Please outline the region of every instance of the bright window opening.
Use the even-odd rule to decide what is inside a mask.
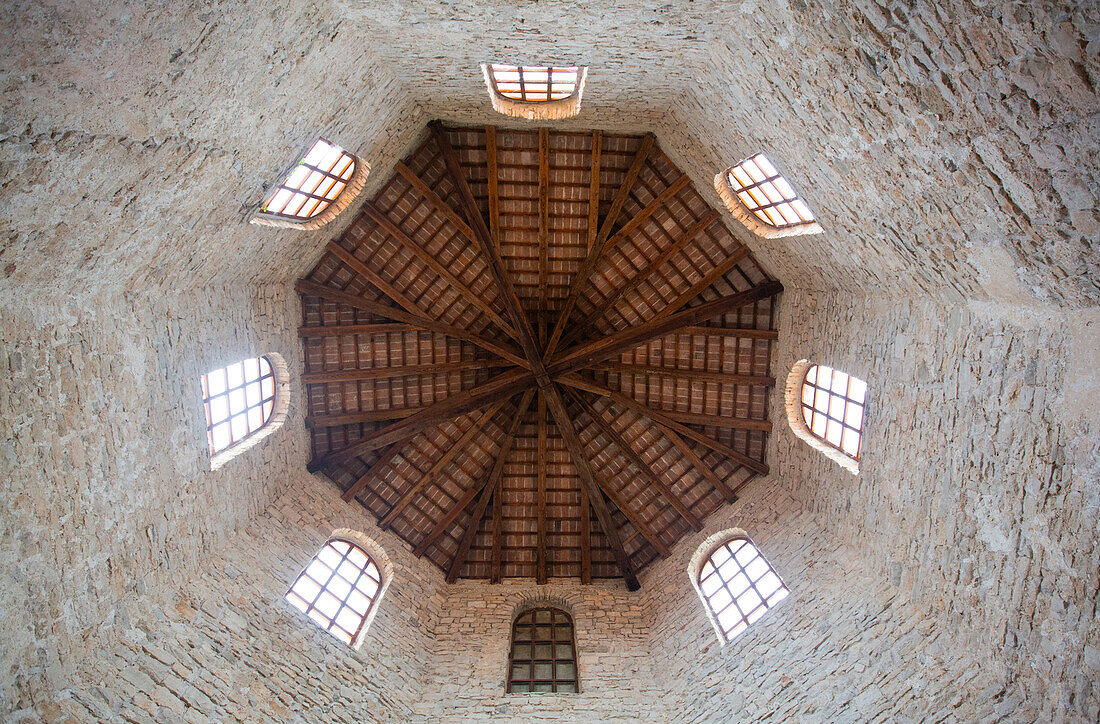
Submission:
[[[751,541],[743,537],[735,537],[719,545],[706,559],[699,573],[699,590],[722,635],[724,642],[729,642],[762,617],[768,609],[787,597],[788,591],[779,577]]]
[[[357,160],[353,155],[323,139],[319,139],[265,200],[261,208],[262,214],[297,221],[309,220],[324,212],[344,191],[356,170]]]
[[[266,426],[272,415],[276,400],[277,382],[268,357],[257,357],[234,363],[201,376],[201,385],[206,417],[209,451],[213,456],[254,435]]]
[[[865,382],[853,376],[823,365],[813,365],[806,371],[801,390],[801,407],[803,420],[812,435],[855,461],[860,461],[862,430],[866,401],[867,386]]]
[[[523,613],[515,619],[513,627],[507,691],[511,693],[567,692],[574,693],[578,691],[575,643],[572,618],[566,612],[555,608],[538,608]]]
[[[298,577],[284,598],[293,606],[304,613],[319,626],[347,645],[352,645],[362,631],[381,588],[382,576],[374,560],[361,548],[343,539],[333,539],[327,543]]]
[[[724,175],[728,190],[747,211],[760,223],[773,230],[784,230],[790,233],[812,233],[820,230],[813,213],[788,180],[782,176],[763,153],[758,153],[727,170]]]
[[[489,68],[492,85],[495,91],[506,98],[523,102],[543,102],[564,100],[577,92],[581,77],[581,68],[575,67],[519,66],[515,65],[491,64]]]

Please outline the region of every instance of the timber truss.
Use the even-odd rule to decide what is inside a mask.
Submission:
[[[484,128],[450,128],[433,121],[424,142],[363,209],[340,240],[331,242],[315,268],[295,286],[302,298],[306,419],[314,444],[310,471],[324,473],[352,500],[445,571],[446,579],[521,577],[578,577],[582,583],[621,576],[632,591],[639,587],[637,573],[727,501],[753,476],[768,473],[764,458],[776,296],[781,291],[658,147],[653,136]]]

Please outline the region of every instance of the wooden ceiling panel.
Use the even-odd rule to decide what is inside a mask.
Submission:
[[[340,239],[329,244],[314,269],[296,286],[302,298],[303,397],[313,450],[309,469],[331,478],[347,500],[360,505],[445,572],[448,582],[460,578],[579,578],[581,582],[620,577],[634,590],[640,572],[724,504],[752,477],[767,471],[768,399],[775,382],[770,370],[778,286],[735,240],[650,135],[434,126],[426,141],[403,161]]]

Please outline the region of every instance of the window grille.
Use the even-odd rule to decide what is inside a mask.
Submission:
[[[776,168],[763,153],[758,153],[716,176],[714,185],[727,207],[736,218],[757,235],[766,238],[776,238],[795,235],[820,233],[822,229],[812,211],[790,182]]]
[[[744,537],[734,537],[717,546],[704,562],[699,574],[699,590],[722,635],[724,642],[729,642],[762,616],[770,608],[788,596],[788,591],[779,577],[751,541]]]
[[[320,215],[344,192],[356,171],[357,159],[353,155],[324,139],[318,139],[300,161],[268,196],[261,207],[262,215],[302,222]]]
[[[574,693],[578,691],[574,629],[571,617],[564,611],[554,608],[537,608],[523,613],[516,618],[513,625],[507,691],[511,693],[545,692]]]
[[[351,645],[361,633],[381,589],[382,577],[376,562],[362,548],[346,540],[334,539],[328,541],[298,577],[285,597],[293,606],[304,613],[319,626],[347,645]]]
[[[543,102],[564,100],[575,94],[580,84],[581,67],[527,66],[492,64],[489,67],[493,89],[502,96],[511,100],[525,102]]]
[[[866,383],[858,378],[827,366],[814,364],[807,369],[801,388],[801,405],[803,420],[812,435],[857,462],[860,458],[863,422],[866,402]]]
[[[276,380],[269,358],[263,356],[240,361],[201,376],[201,385],[206,417],[209,450],[212,457],[254,435],[267,425],[272,415],[276,399]]]

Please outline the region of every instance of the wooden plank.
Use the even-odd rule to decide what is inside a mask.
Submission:
[[[546,394],[539,393],[537,409],[537,485],[536,492],[537,514],[537,533],[536,582],[541,585],[547,582],[546,537],[546,512],[547,454]]]
[[[314,338],[323,338],[337,336],[367,335],[424,331],[428,332],[432,331],[411,324],[399,323],[378,323],[374,324],[363,324],[320,326],[299,326],[298,331],[298,336],[305,339]]]
[[[410,436],[395,443],[386,449],[368,469],[365,473],[358,478],[342,495],[342,500],[351,501],[373,479],[379,477],[384,469],[390,465],[406,444],[414,436]]]
[[[712,439],[700,432],[685,426],[662,411],[653,409],[623,394],[589,382],[589,384],[600,388],[602,395],[611,399],[660,425],[723,455],[755,472],[762,474],[768,474],[768,466],[764,463],[749,457],[743,453]],[[569,376],[564,376],[558,381],[572,386]]]
[[[772,428],[771,422],[767,420],[748,419],[700,413],[660,410],[663,414],[672,419],[685,424],[757,431],[763,431],[770,432]]]
[[[307,427],[314,429],[362,423],[383,422],[402,419],[423,411],[428,408],[422,407],[379,409],[333,414],[307,416],[305,422]]]
[[[592,132],[592,147],[590,165],[587,248],[590,252],[596,242],[599,222],[599,209],[601,182],[602,131],[596,130]]]
[[[517,333],[485,300],[470,289],[440,261],[407,234],[383,212],[368,201],[362,206],[362,212],[376,224],[379,228],[413,254],[449,283],[456,291],[493,321],[493,323],[514,339]]]
[[[611,361],[605,361],[591,365],[590,369],[625,374],[648,376],[660,376],[692,382],[696,381],[743,385],[764,386],[770,387],[775,385],[775,378],[767,375],[746,375],[729,373],[673,368],[655,365],[630,364]]]
[[[329,301],[359,309],[384,317],[450,336],[473,344],[525,368],[531,367],[528,361],[516,351],[485,339],[479,335],[457,327],[405,311],[324,285],[300,279],[294,287],[301,294],[316,296]]]
[[[500,583],[502,578],[503,550],[503,497],[498,486],[494,493],[492,501],[493,506],[490,579],[490,583]]]
[[[591,538],[590,525],[591,513],[587,487],[583,483],[579,486],[580,492],[580,550],[581,572],[581,583],[585,585],[591,583]]]
[[[486,139],[489,221],[489,227],[490,235],[497,253],[500,254],[499,201],[499,178],[496,127],[492,126],[485,126]]]
[[[632,566],[623,546],[621,538],[604,501],[598,484],[585,455],[579,439],[565,408],[561,395],[556,386],[552,386],[547,389],[547,403],[580,477],[583,485],[587,486],[590,504],[596,513],[599,522],[629,589],[633,591],[641,588]]]
[[[533,371],[540,388],[550,384],[543,365],[539,349],[535,342],[530,323],[524,311],[501,258],[492,241],[475,199],[463,173],[457,157],[452,148],[441,123],[433,120],[429,125],[453,181],[456,185],[463,208],[474,233],[472,239],[489,261],[490,270],[504,299],[504,304],[509,316],[519,335],[520,344],[530,364],[526,365]]]
[[[701,456],[696,453],[689,443],[678,434],[670,429],[659,426],[657,427],[680,451],[688,461],[710,484],[723,495],[727,502],[733,502],[737,499],[735,493],[703,460]]]
[[[469,240],[474,240],[475,236],[472,228],[457,212],[432,189],[426,184],[404,163],[398,162],[394,168],[413,188],[416,193],[438,212],[444,216],[458,228],[459,232]]]
[[[547,293],[549,273],[548,253],[549,235],[549,129],[543,126],[539,131],[539,226],[538,237],[539,259],[539,303],[538,307],[539,335],[540,344],[545,344],[545,316],[547,309]]]
[[[778,330],[739,328],[730,328],[690,325],[670,333],[674,334],[697,335],[740,338],[774,340],[778,339]]]
[[[367,434],[344,449],[330,454],[323,460],[327,464],[343,462],[365,452],[382,447],[410,435],[427,429],[438,423],[479,409],[533,387],[534,379],[530,373],[514,369],[500,374],[479,386],[453,394],[417,413]]]
[[[604,248],[604,253],[614,248],[638,228],[651,216],[688,185],[691,179],[686,175],[681,175],[652,200],[607,241]]]
[[[435,363],[431,364],[337,370],[302,373],[300,380],[302,384],[318,384],[367,380],[397,378],[410,376],[444,374],[472,370],[512,367],[512,363],[494,360],[471,360],[465,361]]]
[[[420,477],[401,497],[379,521],[379,527],[384,530],[390,527],[394,521],[428,483],[435,483],[447,467],[481,430],[497,413],[502,407],[506,400],[500,400],[483,412],[480,416],[461,436],[458,440],[448,446],[438,460],[433,463],[429,470]]]
[[[575,306],[577,300],[591,273],[598,263],[609,235],[653,147],[655,139],[652,134],[645,134],[641,143],[594,242],[591,246],[584,262],[574,278],[572,286],[556,322],[547,344],[543,359],[547,360],[551,359]]]
[[[678,311],[713,284],[720,278],[729,272],[743,259],[748,255],[747,247],[742,246],[713,268],[699,280],[658,313],[655,318],[664,318]]]
[[[378,289],[385,295],[411,314],[422,316],[426,313],[410,298],[368,267],[361,261],[335,241],[330,241],[326,247],[327,251],[335,256],[342,262]]]
[[[783,289],[779,282],[771,281],[746,290],[693,307],[661,319],[654,319],[605,337],[583,343],[567,350],[548,366],[548,371],[554,376],[600,362],[682,327],[719,316],[740,307],[777,294]]]
[[[600,429],[627,458],[642,475],[646,479],[692,528],[697,531],[702,529],[702,523],[698,516],[674,493],[669,485],[662,480],[621,435],[585,400],[577,393],[570,392],[574,399]]]
[[[614,290],[606,300],[583,320],[569,333],[564,335],[562,343],[567,345],[591,331],[596,321],[601,317],[629,292],[641,284],[704,231],[717,221],[720,216],[718,211],[710,209],[704,217],[695,222],[676,239],[673,244],[663,251],[633,279]]]
[[[513,445],[521,419],[528,410],[533,394],[533,390],[525,393],[520,402],[492,468],[479,486],[475,486],[471,489],[476,494],[480,487],[481,497],[475,509],[454,556],[449,564],[445,579],[449,584],[456,580],[471,546],[484,513],[486,504],[490,496],[498,498],[500,494],[500,481],[505,463]],[[500,547],[495,545],[493,553],[493,568],[497,574],[497,583],[500,579]],[[496,512],[499,507],[498,503],[494,502],[494,541],[499,542],[498,524]],[[456,517],[469,503],[472,496],[465,503],[454,508]],[[432,531],[436,538],[443,530]],[[446,524],[453,522],[453,517]],[[423,550],[430,545],[430,540]]]

